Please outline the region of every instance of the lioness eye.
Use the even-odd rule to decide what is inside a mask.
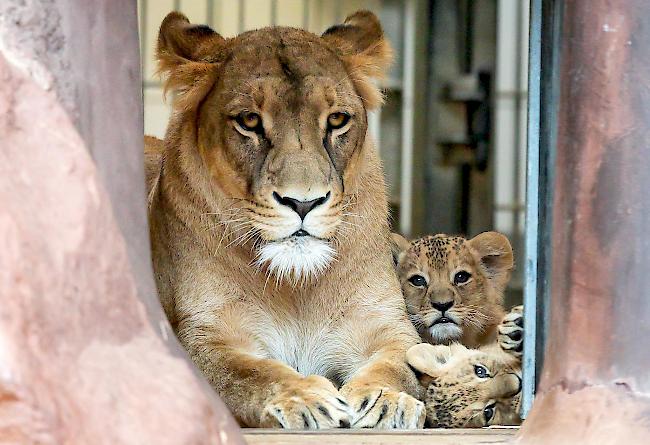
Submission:
[[[481,378],[485,378],[489,377],[489,373],[487,369],[484,366],[480,365],[475,365],[474,367],[474,371],[477,377]]]
[[[495,412],[495,403],[491,403],[484,408],[483,413],[485,421],[486,425],[487,424],[491,421],[494,416]]]
[[[465,271],[458,271],[454,276],[454,284],[461,284],[465,283],[471,278],[471,274],[469,272]]]
[[[340,112],[337,112],[329,114],[327,122],[328,124],[328,129],[337,129],[341,128],[346,125],[350,117],[348,114]]]
[[[236,121],[242,128],[246,130],[258,132],[262,130],[262,121],[260,115],[256,113],[252,112],[244,112],[237,116]]]
[[[408,280],[411,284],[417,287],[423,287],[427,285],[426,279],[423,276],[419,275],[412,275]]]

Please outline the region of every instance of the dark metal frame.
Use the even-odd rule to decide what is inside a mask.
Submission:
[[[529,50],[529,73],[526,210],[524,307],[525,331],[523,369],[523,383],[522,416],[525,418],[531,406],[542,369],[548,328],[550,299],[551,250],[553,186],[559,86],[560,60],[560,43],[563,1],[558,0],[531,0]]]

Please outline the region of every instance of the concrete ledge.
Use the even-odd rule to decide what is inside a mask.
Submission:
[[[250,445],[301,445],[305,444],[334,445],[412,445],[425,444],[448,445],[495,444],[503,444],[510,443],[518,431],[517,427],[510,428],[501,427],[497,428],[475,429],[437,429],[410,431],[341,430],[296,432],[289,432],[281,430],[247,429],[243,430],[246,442]]]

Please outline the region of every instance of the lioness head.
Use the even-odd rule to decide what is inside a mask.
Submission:
[[[479,427],[494,425],[520,425],[519,407],[521,387],[521,369],[519,361],[496,346],[479,349],[469,349],[458,343],[447,345],[432,345],[424,343],[410,348],[407,354],[407,361],[417,374],[425,390],[424,400],[427,414],[427,426],[444,428]]]
[[[209,214],[225,226],[233,243],[252,245],[257,264],[282,277],[297,279],[316,275],[327,267],[336,254],[336,248],[346,225],[352,193],[348,190],[357,181],[367,133],[367,111],[381,104],[381,95],[372,80],[381,75],[390,61],[390,50],[376,16],[364,10],[350,15],[342,25],[334,26],[320,36],[299,29],[276,27],[247,32],[227,40],[206,26],[190,24],[181,13],[169,13],[161,25],[157,53],[161,73],[166,76],[166,88],[175,94],[173,125],[179,133],[166,136],[183,146],[182,163],[200,166],[201,178],[186,178],[195,198]]]
[[[510,243],[504,235],[496,232],[485,232],[471,239],[441,234],[425,237],[409,242],[397,234],[393,235],[397,271],[410,317],[423,339],[433,344],[446,343],[480,335],[489,327],[494,327],[500,322],[502,315],[503,293],[508,282],[513,265],[513,255]]]

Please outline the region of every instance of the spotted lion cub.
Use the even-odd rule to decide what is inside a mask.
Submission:
[[[503,294],[510,277],[513,266],[513,254],[510,242],[504,235],[496,232],[484,232],[469,240],[461,237],[442,234],[427,236],[410,242],[397,234],[393,234],[394,254],[397,272],[405,299],[409,316],[423,340],[432,344],[449,344],[457,341],[471,349],[497,342],[498,333],[497,328],[504,316]]]
[[[426,408],[426,426],[439,428],[480,427],[494,425],[520,425],[521,363],[521,352],[523,328],[523,306],[516,306],[504,317],[498,328],[499,334],[496,343],[476,349],[469,349],[458,343],[447,345],[433,345],[424,343],[411,347],[406,354],[407,361],[416,374],[422,386],[421,398]]]
[[[407,352],[407,361],[417,374],[423,390],[423,399],[426,409],[426,427],[459,428],[480,427],[494,425],[520,425],[521,362],[519,357],[501,348],[497,343],[477,349],[469,349],[458,343],[447,345],[432,345],[425,342],[410,348]]]

